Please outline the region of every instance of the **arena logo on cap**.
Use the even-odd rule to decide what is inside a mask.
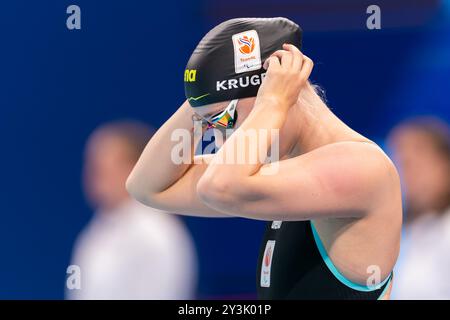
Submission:
[[[241,73],[260,69],[262,65],[261,61],[260,44],[258,35],[255,30],[250,30],[238,34],[234,34],[232,37],[234,51],[235,73]]]
[[[193,69],[186,69],[184,75],[184,81],[187,82],[195,82],[196,80],[196,74],[197,70]]]

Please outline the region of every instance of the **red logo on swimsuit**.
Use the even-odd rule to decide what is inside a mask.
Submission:
[[[267,267],[271,266],[270,265],[271,254],[272,248],[270,247],[268,247],[268,251],[267,249],[266,254],[264,260],[264,265]]]
[[[239,51],[244,54],[248,54],[252,53],[255,47],[255,45],[254,38],[249,38],[246,36],[242,36],[244,37],[240,37],[238,41],[241,46],[239,47]]]

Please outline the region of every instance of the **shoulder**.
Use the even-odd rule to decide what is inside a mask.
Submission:
[[[399,177],[395,166],[391,160],[379,146],[372,142],[358,141],[345,141],[327,145],[317,150],[318,155],[327,156],[325,157],[335,169],[339,167],[349,170],[348,173],[359,173],[364,174],[374,180],[374,182],[384,180],[399,181]]]
[[[356,157],[359,161],[370,164],[386,165],[390,166],[392,163],[388,156],[385,153],[378,145],[368,140],[366,141],[342,141],[328,144],[312,151],[312,152],[316,152],[332,154],[340,157],[347,158],[351,159]]]
[[[312,151],[310,156],[312,161],[316,163],[316,173],[327,186],[338,195],[344,197],[354,197],[365,203],[376,202],[387,196],[400,195],[400,179],[394,164],[379,146],[371,142],[349,141],[345,141],[327,145]]]

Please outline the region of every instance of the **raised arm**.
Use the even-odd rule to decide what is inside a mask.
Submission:
[[[263,166],[253,174],[247,176],[234,174],[232,179],[228,178],[230,173],[226,168],[233,169],[228,165],[216,165],[212,163],[198,185],[198,191],[203,201],[213,208],[234,215],[253,219],[271,221],[276,220],[289,221],[308,220],[322,218],[341,218],[345,217],[360,218],[372,212],[375,206],[386,202],[390,194],[396,194],[395,188],[398,184],[398,176],[391,162],[375,144],[362,142],[341,142],[324,146],[300,156]],[[263,175],[263,170],[275,165],[277,174],[273,175]]]
[[[308,85],[307,80],[312,69],[312,62],[292,45],[284,45],[282,50],[276,52],[268,61],[269,65],[265,81],[260,87],[254,108],[242,125],[225,143],[216,155],[198,184],[198,192],[202,200],[212,208],[237,216],[265,220],[305,220],[330,217],[360,217],[373,210],[373,205],[383,203],[389,193],[396,194],[394,188],[398,186],[398,177],[395,169],[391,162],[375,144],[366,142],[340,142],[327,144],[300,156],[266,165],[258,158],[258,154],[267,154],[271,146],[270,135],[261,136],[267,143],[258,144],[258,148],[251,148],[249,143],[242,144],[238,142],[244,140],[248,131],[265,132],[281,129],[286,120],[289,108],[297,103],[300,90]],[[241,148],[237,151],[259,161],[242,163],[224,164],[229,154],[233,154],[236,147]]]

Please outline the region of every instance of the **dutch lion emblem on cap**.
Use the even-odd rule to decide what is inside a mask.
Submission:
[[[241,46],[239,47],[239,51],[244,54],[250,54],[254,49],[255,45],[254,38],[252,37],[242,36],[244,37],[240,37],[238,41]]]

